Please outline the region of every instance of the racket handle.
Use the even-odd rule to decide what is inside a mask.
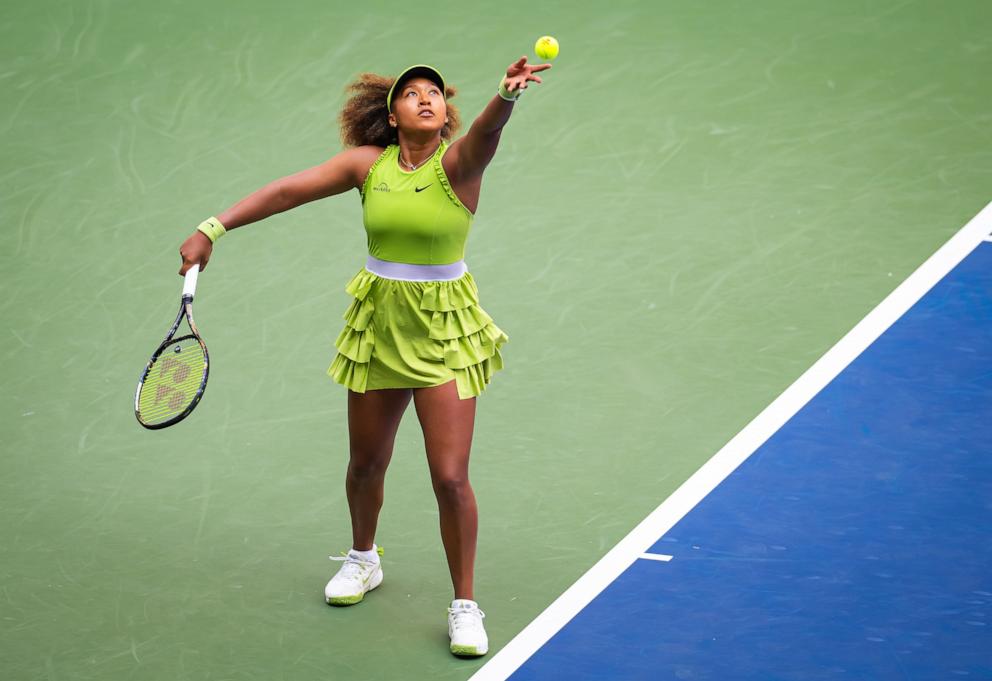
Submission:
[[[183,297],[189,296],[191,299],[194,295],[200,268],[198,263],[191,266],[187,271],[185,275],[183,293]]]

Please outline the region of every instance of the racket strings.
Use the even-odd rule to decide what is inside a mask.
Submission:
[[[139,418],[148,425],[154,425],[166,422],[184,412],[195,400],[202,385],[207,364],[203,349],[195,337],[176,339],[164,348],[150,368],[139,393],[138,404]]]

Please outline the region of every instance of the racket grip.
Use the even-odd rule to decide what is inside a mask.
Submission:
[[[195,292],[198,276],[200,268],[198,263],[191,266],[187,271],[185,275],[183,291],[183,297],[189,296],[191,298],[193,297]]]

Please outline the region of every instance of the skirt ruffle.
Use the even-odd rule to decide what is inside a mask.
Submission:
[[[459,398],[466,399],[480,395],[490,382],[494,373],[504,367],[500,347],[510,339],[479,304],[478,288],[471,273],[467,272],[458,279],[445,281],[411,282],[419,292],[420,313],[429,326],[428,338],[435,341],[436,358],[441,359],[455,380]],[[374,284],[381,278],[363,267],[344,287],[353,299],[342,316],[346,323],[334,343],[337,353],[327,373],[337,382],[356,392],[362,393],[375,387],[369,387],[370,362],[373,357],[376,340],[374,316],[376,296],[370,295]]]

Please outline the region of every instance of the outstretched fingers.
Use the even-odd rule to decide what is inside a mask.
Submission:
[[[534,65],[526,65],[527,57],[524,55],[510,66],[507,72],[507,88],[509,91],[526,89],[528,81],[533,81],[539,83],[543,83],[542,79],[534,74],[538,72],[546,70],[553,66],[549,63]]]

